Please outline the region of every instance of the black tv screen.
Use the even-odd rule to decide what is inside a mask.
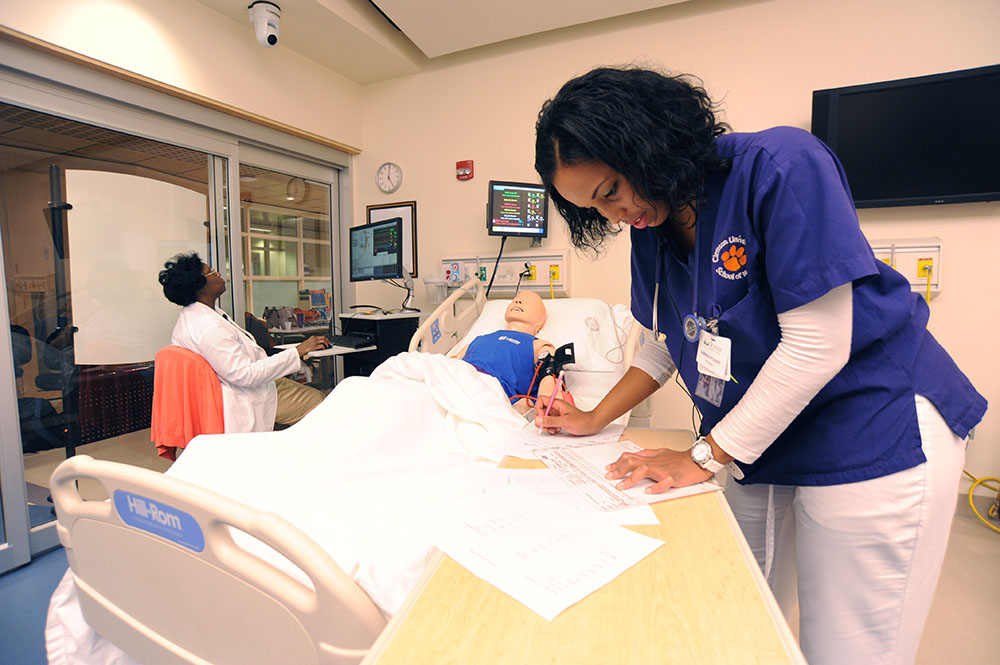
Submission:
[[[547,237],[548,215],[548,196],[543,184],[497,181],[490,181],[487,216],[488,235],[539,238]]]
[[[385,279],[398,279],[403,277],[402,252],[402,217],[397,217],[350,228],[350,244],[349,265],[351,282]]]
[[[1000,200],[1000,170],[996,163],[1000,144],[1000,65],[864,85],[813,91],[812,132],[832,149],[843,164],[856,206],[860,208]]]

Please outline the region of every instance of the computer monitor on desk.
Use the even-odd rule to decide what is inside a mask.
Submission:
[[[402,217],[390,219],[350,228],[350,249],[349,262],[351,282],[387,279],[401,279],[404,275],[402,260]]]

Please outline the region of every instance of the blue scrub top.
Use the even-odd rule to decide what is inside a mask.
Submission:
[[[850,360],[753,464],[738,463],[746,477],[740,482],[798,485],[826,485],[855,482],[889,474],[924,463],[914,398],[917,393],[929,398],[958,437],[965,437],[985,413],[987,403],[926,329],[930,309],[902,275],[877,259],[860,229],[844,172],[833,153],[815,137],[800,129],[781,127],[750,134],[726,134],[715,140],[719,155],[733,161],[729,173],[709,175],[697,222],[697,259],[680,250],[663,228],[632,229],[632,313],[641,324],[652,329],[652,300],[657,277],[661,284],[657,321],[683,380],[703,415],[702,433],[707,433],[739,401],[781,338],[776,315],[812,301],[841,284],[853,283],[853,322]],[[733,381],[726,382],[720,407],[694,395],[698,377],[695,344],[685,340],[680,322],[693,311],[705,319],[717,319],[719,334],[730,339]],[[697,298],[693,295],[695,265],[699,273]],[[657,246],[663,247],[657,276]]]

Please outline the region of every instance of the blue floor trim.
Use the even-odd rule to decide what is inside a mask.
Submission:
[[[0,576],[0,645],[0,665],[46,665],[47,661],[45,650],[44,630],[49,599],[68,567],[65,550],[60,547],[33,559],[29,564]]]

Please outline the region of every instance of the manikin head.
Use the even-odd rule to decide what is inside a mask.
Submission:
[[[546,311],[543,301],[537,293],[530,291],[517,293],[505,311],[505,318],[507,325],[507,329],[521,331],[536,336],[546,321]]]

